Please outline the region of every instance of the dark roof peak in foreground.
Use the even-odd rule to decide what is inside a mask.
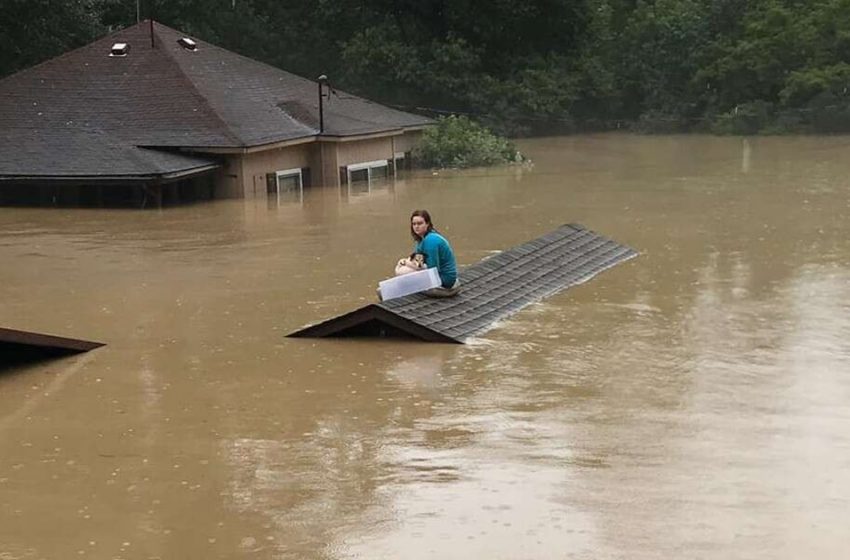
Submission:
[[[0,327],[0,370],[9,363],[86,352],[104,346],[103,343],[63,337]]]
[[[44,146],[70,145],[87,137],[80,131],[97,131],[128,147],[150,147],[195,150],[256,147],[285,141],[318,138],[318,83],[226,50],[159,23],[145,21],[103,37],[90,44],[0,80],[0,130],[32,130],[46,138],[34,146],[8,139],[8,134],[0,138],[0,177],[21,175],[24,168],[37,168],[41,175],[61,175],[63,153],[43,152]],[[340,91],[324,103],[324,135],[339,137],[402,131],[427,125],[430,119],[389,108]],[[81,160],[63,164],[85,167],[86,176],[109,175],[110,169],[98,161]],[[123,46],[113,53],[117,42]],[[7,159],[8,152],[19,154]]]
[[[419,293],[367,306],[315,325],[309,326],[288,335],[292,337],[379,336],[401,334],[427,341],[459,343],[490,328],[493,323],[510,315],[530,304],[570,287],[587,281],[600,272],[636,256],[637,252],[578,225],[565,225],[545,235],[484,260],[460,271],[462,290],[456,297],[440,299],[431,298]]]

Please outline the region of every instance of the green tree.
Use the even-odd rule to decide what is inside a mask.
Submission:
[[[0,19],[0,77],[33,65],[90,42],[105,31],[99,20],[99,2],[92,0],[1,0],[0,11],[3,15]]]
[[[511,163],[522,161],[522,157],[516,150],[512,143],[497,135],[475,122],[463,116],[449,116],[438,120],[437,125],[425,130],[421,141],[414,152],[414,157],[420,165],[443,168],[461,168]]]

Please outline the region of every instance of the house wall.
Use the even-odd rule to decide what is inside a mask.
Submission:
[[[300,144],[295,146],[248,154],[243,159],[245,197],[263,197],[267,196],[267,174],[279,171],[309,167],[313,168],[310,155],[311,151],[309,144]]]
[[[315,184],[329,186],[339,186],[339,179],[337,170],[338,166],[338,153],[336,143],[326,142],[320,142],[315,145],[315,150],[318,162],[316,166],[320,171]]]
[[[343,142],[337,143],[338,159],[338,167],[365,162],[379,160],[391,160],[393,157],[393,137],[387,137],[374,139]]]
[[[281,170],[310,167],[312,185],[340,186],[340,167],[376,160],[392,160],[395,153],[409,152],[416,143],[420,134],[418,131],[397,136],[339,142],[315,142],[226,157],[226,166],[218,172],[215,178],[215,197],[220,198],[265,198],[267,194],[266,174]]]
[[[241,158],[238,156],[224,158],[224,164],[214,175],[214,196],[217,198],[240,198],[244,196],[241,184]]]
[[[408,132],[400,136],[393,137],[394,141],[394,153],[405,153],[411,151],[419,141],[421,137],[421,131],[415,131],[411,132]]]

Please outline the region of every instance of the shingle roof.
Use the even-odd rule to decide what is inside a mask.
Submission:
[[[205,148],[245,148],[318,135],[318,85],[311,81],[196,39],[197,50],[189,51],[177,43],[185,34],[154,22],[154,47],[151,47],[150,22],[142,22],[48,61],[0,80],[0,130],[10,131],[0,138],[0,176],[17,176],[34,168],[42,175],[61,175],[64,168],[83,169],[86,175],[110,174],[111,169],[102,158],[86,157],[104,144],[132,147],[186,148],[201,151]],[[345,136],[401,130],[425,125],[431,120],[389,108],[340,92],[324,101],[325,136]],[[54,151],[56,145],[69,146],[79,142],[92,142],[73,158]],[[125,56],[108,56],[113,43],[128,43],[130,52]],[[12,130],[26,141],[18,155],[13,155],[18,145]],[[132,167],[132,149],[117,165]]]
[[[184,35],[168,27],[156,25],[157,32],[182,72],[214,111],[226,124],[230,132],[244,145],[257,145],[319,134],[318,86],[315,82],[200,41],[197,51],[187,51],[177,44],[177,40]],[[335,89],[335,93],[326,98],[323,108],[324,136],[347,136],[396,130],[408,127],[419,127],[432,122],[428,118],[396,110]]]
[[[429,341],[459,343],[490,328],[495,321],[506,317],[533,303],[569,287],[585,282],[603,270],[637,256],[637,252],[578,225],[565,225],[550,233],[481,261],[460,271],[462,290],[456,297],[441,299],[431,298],[419,293],[366,306],[338,317],[302,329],[288,335],[293,337],[360,336],[379,335],[389,332],[399,332]]]
[[[29,179],[34,180],[91,180],[96,178],[127,182],[176,177],[211,169],[220,165],[214,160],[196,155],[141,148],[121,141],[104,132],[94,129],[68,129],[59,134],[47,134],[37,128],[0,128],[0,181]],[[43,160],[47,157],[51,158],[48,166]]]

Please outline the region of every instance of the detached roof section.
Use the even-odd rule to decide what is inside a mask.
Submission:
[[[185,48],[178,41],[187,35],[153,22],[153,47],[151,43],[151,22],[145,21],[38,65],[0,80],[0,131],[4,131],[0,148],[0,176],[16,176],[34,169],[41,175],[60,175],[68,161],[55,161],[57,145],[64,149],[82,142],[78,171],[87,176],[111,175],[111,169],[95,156],[86,157],[105,145],[193,150],[235,150],[300,139],[308,140],[318,136],[318,87],[317,83],[195,39],[196,49]],[[324,101],[324,136],[339,137],[414,129],[432,122],[427,118],[398,111],[339,91]],[[126,54],[110,56],[114,43],[126,43]],[[24,139],[19,155],[9,157],[17,136]],[[134,160],[132,150],[119,159],[119,167]],[[160,172],[159,163],[144,167],[151,175]],[[166,168],[182,165],[173,158]],[[196,162],[188,162],[187,171]]]
[[[567,288],[584,282],[606,269],[637,256],[634,250],[577,225],[565,225],[550,233],[481,261],[461,271],[462,290],[457,297],[442,299],[429,298],[420,293],[366,306],[341,316],[297,331],[289,335],[293,337],[380,336],[386,334],[404,334],[428,341],[462,343],[468,338],[489,329],[493,323],[514,313],[526,306]]]

